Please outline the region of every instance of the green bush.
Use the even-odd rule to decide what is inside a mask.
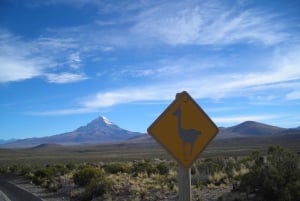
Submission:
[[[28,166],[22,166],[20,170],[20,174],[23,176],[27,176],[32,173],[32,168]]]
[[[21,166],[19,165],[15,165],[17,164],[13,165],[9,167],[9,171],[10,173],[19,174],[21,171]]]
[[[152,175],[150,174],[158,173],[158,172],[157,168],[152,165],[149,161],[140,161],[135,163],[134,162],[132,169],[134,170],[132,170],[135,175],[137,175],[139,173],[147,173],[148,176]]]
[[[103,196],[111,187],[111,183],[104,179],[100,180],[92,180],[92,182],[88,185],[85,187],[84,191],[83,191],[75,196],[72,200],[81,201],[90,201],[94,199],[95,198]]]
[[[2,166],[0,168],[0,174],[4,174],[8,172],[8,170],[9,172],[8,167]]]
[[[131,170],[130,166],[125,163],[113,163],[109,164],[106,164],[101,167],[107,172],[112,174],[123,173],[130,173],[131,171]]]
[[[156,168],[158,171],[160,175],[167,175],[169,172],[169,166],[166,164],[168,163],[162,162],[158,164]]]
[[[86,186],[91,183],[92,180],[96,180],[101,179],[104,177],[104,173],[102,169],[91,167],[87,167],[80,170],[74,174],[73,179],[75,184],[81,186]]]
[[[57,182],[56,180],[49,180],[46,185],[46,188],[49,190],[53,192],[57,192],[58,190],[58,189],[62,188],[62,184]]]
[[[193,170],[193,173],[196,174],[197,172],[202,174],[203,175],[211,175],[215,173],[216,172],[224,171],[224,170],[226,167],[226,163],[225,159],[221,158],[217,157],[219,158],[208,158],[203,161],[197,161],[194,166],[195,170]]]
[[[248,193],[253,193],[264,200],[269,201],[293,201],[299,199],[300,195],[300,175],[299,160],[296,156],[284,149],[280,147],[276,146],[269,147],[269,149],[265,157],[258,153],[252,155],[254,163],[249,172],[242,177],[240,186],[241,190],[245,191]]]
[[[66,168],[71,171],[75,169],[76,167],[76,165],[75,164],[70,162],[71,163],[66,164]]]
[[[52,166],[53,169],[55,170],[57,176],[58,175],[64,175],[69,173],[70,171],[70,169],[69,169],[64,165],[59,164],[57,165]],[[48,166],[50,167],[52,167],[50,166]]]
[[[55,173],[55,169],[51,167],[45,167],[38,169],[34,172],[32,180],[33,183],[37,185],[45,185],[50,182],[48,181],[54,180]]]

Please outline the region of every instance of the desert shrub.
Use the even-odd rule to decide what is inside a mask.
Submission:
[[[21,171],[21,166],[16,164],[13,165],[8,168],[10,173],[19,174]]]
[[[55,169],[51,167],[43,167],[38,169],[33,173],[33,175],[32,182],[37,185],[46,185],[50,181],[54,180],[55,173]]]
[[[197,169],[201,172],[203,172],[207,174],[208,175],[210,175],[216,172],[221,171],[224,169],[225,165],[224,159],[220,158],[208,158],[203,161],[199,163],[198,162]]]
[[[14,175],[26,176],[26,177],[31,174],[34,170],[34,168],[28,165],[15,164],[11,166],[10,165],[7,169],[6,167],[6,172],[9,173],[16,174]]]
[[[80,164],[77,169],[81,170],[87,168],[98,168],[99,166],[95,164],[89,163],[82,163],[84,164]]]
[[[8,167],[5,166],[1,166],[0,169],[0,174],[4,174],[8,172]]]
[[[300,196],[300,175],[299,158],[286,150],[277,146],[273,146],[269,148],[266,158],[262,155],[257,153],[253,155],[253,166],[249,168],[249,173],[248,173],[241,177],[240,189],[249,193],[255,193],[258,197],[262,197],[265,201],[290,201],[297,200]]]
[[[91,167],[88,167],[81,169],[77,172],[74,174],[73,179],[75,184],[81,186],[86,186],[91,183],[92,180],[96,180],[101,179],[104,177],[104,173],[102,169]]]
[[[249,164],[253,164],[249,161],[253,161],[250,157],[238,159],[237,157],[217,157],[215,158],[209,158],[202,160],[197,160],[194,164],[191,169],[192,178],[191,179],[192,185],[197,186],[195,187],[200,187],[201,185],[218,186],[223,184],[236,183],[240,180],[241,176],[247,173],[248,171]]]
[[[147,173],[148,176],[152,175],[150,174],[158,173],[158,172],[157,168],[148,161],[138,161],[133,164],[132,170],[136,176],[139,173]]]
[[[62,189],[62,184],[58,182],[55,180],[49,180],[46,184],[46,186],[45,187],[49,190],[53,192],[55,192],[59,190],[61,187]]]
[[[53,178],[55,174],[55,169],[53,168],[48,167],[44,168],[41,168],[35,171],[34,176],[39,177],[49,178]]]
[[[159,163],[156,167],[156,168],[158,171],[160,175],[167,175],[169,172],[169,167],[167,163],[166,162],[163,162]]]
[[[112,184],[106,177],[102,176],[101,178],[92,178],[89,182],[85,187],[84,190],[75,195],[72,199],[72,200],[81,201],[89,201],[94,199],[95,198],[102,196],[111,188]]]
[[[26,176],[32,173],[32,167],[26,166],[22,166],[20,169],[20,175],[25,176]]]
[[[71,163],[66,164],[66,168],[71,171],[75,169],[76,167],[76,165],[75,164],[70,162]]]
[[[129,165],[125,163],[113,163],[109,164],[106,164],[101,167],[107,172],[112,174],[123,173],[130,173],[131,171],[131,169]]]
[[[59,164],[57,165],[52,166],[52,169],[53,168],[55,169],[56,175],[64,175],[69,173],[70,172],[72,171],[69,169],[64,165]],[[48,166],[50,167],[51,167],[51,166]]]
[[[191,184],[194,186],[199,187],[207,183],[208,183],[208,175],[204,174],[202,174],[199,170],[195,168],[195,167],[194,165],[191,169]]]
[[[219,185],[228,183],[228,176],[225,172],[221,171],[217,172],[215,172],[212,174],[208,176],[208,180],[210,184],[213,184],[218,186]]]
[[[31,172],[28,172],[25,176],[30,179],[31,179],[34,184],[39,185],[51,191],[55,192],[62,187],[61,181],[59,180],[59,176],[63,175],[71,171],[69,170],[63,165],[57,164],[59,165],[47,165],[44,167],[37,167],[35,171]]]
[[[193,166],[191,170],[192,170],[192,174],[191,183],[197,187],[199,187],[202,185],[208,184],[219,185],[228,182],[229,178],[227,171],[229,169],[234,165],[234,161],[227,162],[230,161],[228,160],[230,159],[217,157],[218,158],[208,158],[204,160],[198,160]]]

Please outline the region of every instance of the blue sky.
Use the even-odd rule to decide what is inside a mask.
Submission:
[[[155,120],[174,98],[176,93],[186,89],[218,126],[231,126],[247,120],[252,120],[283,127],[300,127],[300,2],[296,0],[261,1],[243,0],[206,1],[202,0],[173,1],[139,0],[110,1],[86,0],[23,0],[1,0],[0,8],[0,139],[38,137],[57,134],[73,130],[99,116],[104,115],[119,126],[132,131],[146,132],[147,127]]]

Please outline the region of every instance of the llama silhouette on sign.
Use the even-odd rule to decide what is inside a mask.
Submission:
[[[183,145],[183,151],[184,157],[186,160],[186,155],[185,146],[186,144],[190,144],[190,156],[191,156],[193,152],[193,148],[194,144],[198,137],[199,136],[201,135],[201,131],[200,130],[192,129],[186,129],[182,128],[181,117],[181,109],[179,104],[179,107],[173,113],[174,116],[176,116],[178,123],[177,122],[179,137],[181,138]]]

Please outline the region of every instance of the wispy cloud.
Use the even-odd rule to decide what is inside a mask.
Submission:
[[[92,56],[96,51],[103,52],[117,51],[121,47],[130,48],[134,46],[141,47],[148,44],[191,45],[210,45],[215,46],[241,43],[261,43],[267,45],[273,45],[284,41],[288,35],[284,26],[278,16],[258,9],[244,10],[239,8],[239,3],[231,7],[219,1],[188,1],[173,3],[162,3],[138,2],[134,6],[127,2],[122,3],[122,6],[111,6],[110,2],[84,1],[79,0],[74,2],[77,6],[94,5],[104,13],[111,9],[116,13],[122,9],[122,15],[130,18],[126,22],[108,18],[105,22],[100,18],[93,23],[79,26],[54,29],[50,27],[44,32],[43,36],[31,41],[26,41],[7,32],[1,32],[1,37],[6,45],[0,48],[4,52],[11,52],[13,58],[3,54],[0,59],[6,65],[1,68],[4,73],[1,78],[2,82],[22,80],[40,76],[46,76],[50,82],[54,82],[53,74],[57,73],[57,77],[63,77],[59,74],[62,70],[77,76],[77,79],[70,79],[70,82],[84,80],[74,70],[85,67],[85,58],[95,60],[99,55]],[[173,74],[184,65],[188,66],[191,72],[195,68],[202,68],[199,64],[178,60],[178,64],[172,66],[159,64],[160,68],[126,68],[117,72],[121,74],[128,74],[134,77],[151,77],[162,75],[166,72]],[[267,75],[259,77],[255,73],[245,76],[241,75],[247,82],[266,83]],[[234,88],[234,85],[250,85],[241,79],[230,74],[233,80],[227,84],[227,88]],[[45,4],[64,4],[72,6],[73,1],[64,1],[48,0]],[[132,15],[133,10],[138,13],[137,17]],[[122,34],[117,30],[122,27]],[[282,72],[277,72],[280,77]],[[68,83],[65,81],[58,83]],[[223,88],[223,93],[227,91]]]
[[[46,78],[47,82],[62,84],[86,80],[90,77],[84,74],[85,62],[87,58],[96,61],[100,53],[108,54],[116,53],[114,57],[135,47],[141,48],[150,44],[155,51],[160,48],[169,48],[198,47],[200,52],[191,56],[187,55],[160,56],[157,61],[152,60],[145,64],[127,63],[125,67],[113,69],[104,75],[114,80],[116,75],[125,77],[144,79],[138,84],[123,83],[120,88],[105,87],[78,103],[78,109],[68,109],[53,111],[46,114],[63,114],[81,112],[89,112],[103,108],[125,103],[172,100],[177,92],[187,90],[197,99],[204,98],[217,99],[237,97],[246,97],[253,100],[257,97],[268,97],[272,100],[278,98],[284,98],[290,100],[299,99],[300,61],[299,57],[300,51],[300,45],[288,43],[284,49],[277,48],[278,44],[284,43],[291,34],[287,32],[288,23],[283,23],[279,16],[257,8],[247,9],[241,9],[238,4],[230,7],[221,1],[199,1],[195,0],[170,3],[151,3],[147,1],[140,1],[133,5],[128,2],[113,7],[109,2],[85,1],[79,0],[74,2],[78,6],[94,4],[106,14],[111,7],[113,13],[123,12],[117,18],[102,20],[100,11],[99,18],[91,23],[79,26],[59,28],[47,28],[42,36],[34,40],[25,40],[8,32],[0,31],[0,57],[1,67],[0,82],[18,81],[38,77]],[[242,43],[248,45],[268,47],[271,53],[255,58],[263,60],[258,68],[247,56],[238,53],[236,57],[245,56],[244,66],[238,66],[230,59],[225,59],[226,55],[216,51],[216,56],[206,59],[202,59],[213,52],[213,48],[221,46],[220,49]],[[47,4],[61,4],[56,0],[48,0]],[[270,96],[270,91],[275,89],[281,92]],[[64,0],[64,4],[70,5],[74,1]],[[118,18],[130,16],[128,20],[123,21]],[[226,68],[232,69],[226,72]]]
[[[41,76],[46,66],[51,66],[52,64],[50,59],[39,56],[32,57],[30,51],[32,51],[33,47],[31,44],[24,42],[18,37],[14,36],[7,31],[0,29],[0,64],[1,62],[0,69],[1,72],[0,77],[0,83],[30,79],[34,77]]]
[[[72,109],[68,109],[54,110],[50,111],[34,112],[29,112],[25,113],[28,115],[37,116],[59,116],[68,115],[81,114],[97,112],[99,111],[94,109],[93,110],[86,108],[74,108]]]
[[[30,6],[35,6],[52,5],[66,5],[74,7],[80,8],[87,5],[92,5],[94,6],[101,5],[99,1],[95,0],[46,0],[44,1],[30,1],[26,2],[26,6],[28,4]]]
[[[128,85],[123,87],[114,89],[110,88],[91,95],[82,99],[78,104],[79,109],[86,112],[95,111],[101,108],[111,107],[115,105],[130,103],[137,103],[161,101],[169,101],[174,99],[174,95],[179,92],[185,90],[189,91],[195,99],[208,99],[215,100],[231,98],[244,98],[251,102],[280,99],[299,99],[300,77],[300,70],[299,72],[300,59],[294,56],[298,54],[299,48],[295,47],[285,51],[279,57],[276,52],[276,57],[269,57],[265,63],[269,65],[262,69],[256,69],[252,72],[246,73],[242,71],[236,72],[228,72],[221,74],[209,73],[205,73],[205,76],[202,75],[203,71],[209,70],[212,66],[201,68],[197,68],[199,60],[195,60],[195,63],[190,62],[188,72],[186,76],[179,76],[184,74],[185,68],[178,68],[173,66],[173,62],[167,62],[160,63],[162,68],[177,69],[177,73],[169,75],[166,79],[167,72],[162,72],[161,77],[154,82],[150,81],[137,86]],[[149,74],[158,73],[157,69],[149,72],[145,70],[142,75]],[[276,94],[271,92],[276,90]],[[248,65],[251,66],[251,61]],[[67,110],[62,110],[66,113]]]
[[[47,73],[49,74],[45,74],[45,75],[50,83],[54,83],[61,84],[69,83],[81,81],[88,79],[89,78],[82,74],[69,73],[65,73],[53,74]]]
[[[43,74],[43,70],[41,66],[42,66],[48,63],[48,61],[40,58],[36,59],[35,59],[13,58],[0,56],[0,64],[1,62],[0,69],[0,83],[10,82],[15,81],[19,81],[29,79],[40,76]]]
[[[0,63],[1,61],[0,70],[1,71],[0,78],[0,83],[19,81],[40,77],[47,77],[47,80],[52,83],[65,83],[81,81],[87,79],[84,75],[72,72],[73,69],[78,69],[81,63],[81,59],[78,52],[71,53],[68,58],[63,57],[74,48],[74,43],[70,40],[42,38],[35,40],[25,40],[9,32],[4,30],[0,30]],[[58,67],[62,68],[63,67],[69,68],[69,72],[59,72]]]
[[[255,121],[264,121],[279,118],[279,116],[277,115],[246,115],[244,116],[240,116],[222,117],[213,117],[213,119],[216,123],[221,124],[230,124],[239,123],[250,120]]]
[[[298,89],[291,92],[287,94],[286,95],[286,99],[291,100],[299,100],[300,98],[300,92],[299,87]]]
[[[285,26],[280,22],[279,17],[257,9],[245,10],[240,10],[237,4],[232,7],[227,6],[219,1],[186,1],[172,4],[161,4],[156,6],[141,13],[136,24],[132,29],[133,32],[146,38],[150,38],[170,44],[175,45],[179,44],[220,45],[231,44],[239,42],[244,42],[248,43],[257,42],[269,45],[275,44],[287,39],[288,34],[285,31]]]
[[[155,89],[151,89],[150,87],[148,88],[130,88],[107,92],[102,93],[98,93],[95,95],[88,97],[81,103],[84,108],[98,108],[109,107],[117,104],[121,104],[133,102],[143,101],[160,100],[165,100],[170,98],[167,90],[164,91],[168,93],[166,93],[162,96],[161,92],[165,90],[161,87],[160,91],[155,91]],[[160,96],[160,98],[157,97]]]
[[[148,45],[155,46],[163,44],[174,45],[222,46],[239,43],[244,43],[249,44],[256,43],[266,45],[274,45],[286,40],[290,37],[288,31],[288,24],[282,22],[280,15],[275,15],[261,9],[243,9],[235,2],[229,5],[222,1],[201,1],[197,0],[174,2],[166,2],[138,1],[133,4],[130,0],[121,2],[117,5],[107,1],[84,1],[78,0],[74,2],[68,0],[60,1],[53,0],[45,2],[52,4],[65,4],[71,6],[76,6],[92,5],[99,9],[99,14],[93,23],[85,24],[80,26],[68,27],[57,29],[49,28],[50,37],[43,37],[40,42],[49,45],[53,45],[65,47],[75,46],[85,49],[101,49],[101,47],[124,47],[128,48],[135,47],[144,47]]]
[[[80,65],[81,61],[81,59],[79,53],[80,52],[74,52],[76,53],[71,53],[69,57],[69,63],[70,67],[74,69],[78,69]]]
[[[36,44],[39,48],[43,49],[46,48],[50,51],[54,51],[59,50],[61,51],[66,50],[77,48],[79,47],[75,40],[71,38],[65,37],[55,37],[51,36],[53,37],[41,37],[36,40]]]

